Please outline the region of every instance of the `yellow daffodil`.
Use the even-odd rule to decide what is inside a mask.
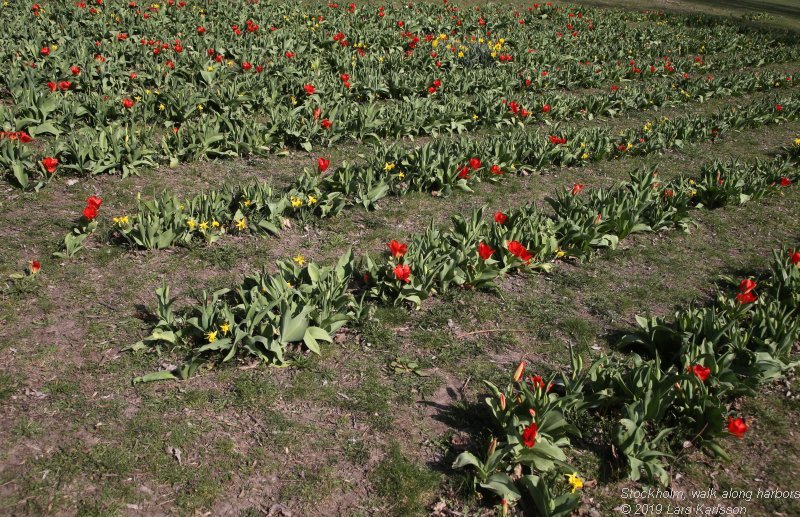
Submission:
[[[243,218],[236,222],[236,228],[241,231],[245,229],[247,225],[246,222],[247,221]]]
[[[298,253],[292,260],[297,264],[302,267],[305,263],[305,257],[301,254]]]
[[[583,480],[579,477],[577,472],[566,475],[568,483],[572,486],[572,493],[579,489],[583,488],[584,484]]]
[[[209,343],[212,343],[216,341],[217,337],[217,333],[216,331],[212,331],[205,334],[205,335]]]

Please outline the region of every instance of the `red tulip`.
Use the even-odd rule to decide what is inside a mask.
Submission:
[[[793,183],[792,182],[789,178],[785,177],[782,177],[780,181],[780,186],[783,187],[787,187],[791,185]]]
[[[742,438],[747,431],[748,427],[743,418],[735,418],[729,417],[727,427],[729,432],[738,438]]]
[[[197,33],[199,34],[203,34],[207,31],[206,30],[203,26],[199,26],[197,29]]]
[[[795,251],[791,256],[791,260],[793,265],[800,267],[800,251]]]
[[[329,168],[330,162],[329,160],[325,159],[326,158],[319,157],[317,160],[318,172],[323,173]]]
[[[36,260],[33,260],[29,262],[29,270],[31,275],[35,275],[39,272],[41,268],[41,264]]]
[[[481,167],[482,163],[480,159],[474,157],[469,160],[469,166],[473,171],[477,170]]]
[[[76,76],[80,74],[81,72],[81,71],[80,67],[74,65],[70,67],[70,72],[71,70],[72,75]]]
[[[777,112],[778,111],[779,112],[783,110],[783,106],[781,104],[777,104],[775,108]]]
[[[711,372],[710,368],[708,368],[698,364],[699,365],[694,365],[691,369],[696,376],[702,381],[704,382],[707,378]]]
[[[409,277],[411,273],[410,267],[407,265],[397,265],[394,269],[394,273],[397,280],[407,283],[411,282],[410,281]]]
[[[746,304],[756,302],[757,298],[756,294],[752,292],[745,293],[741,293],[737,294],[736,299],[742,304]]]
[[[324,129],[329,130],[332,126],[332,122],[328,119],[324,119],[321,121],[321,125]]]
[[[577,183],[575,183],[572,188],[571,193],[574,196],[579,194],[584,190],[585,186],[585,185]]]
[[[58,87],[56,83],[51,81],[47,83],[48,89],[49,87],[50,92],[54,92],[56,91]]]
[[[21,143],[25,144],[31,142],[33,139],[29,134],[23,131],[19,132],[18,136]]]
[[[742,294],[746,294],[752,291],[757,287],[757,283],[749,279],[745,279],[740,282],[739,289]]]
[[[246,61],[244,62],[243,62],[241,66],[244,71],[249,71],[252,69],[252,65],[250,62]]]
[[[127,109],[131,109],[134,105],[134,101],[130,99],[126,98],[122,100],[122,105]]]
[[[307,95],[311,95],[315,93],[316,90],[314,86],[310,84],[306,84],[305,86],[304,84],[304,89]]]
[[[495,250],[486,244],[482,242],[478,246],[478,254],[483,261],[488,260],[495,251]]]
[[[69,81],[62,81],[58,83],[58,86],[61,91],[66,91],[70,89],[72,85],[73,84]]]
[[[537,423],[532,423],[523,431],[522,436],[523,443],[526,447],[530,448],[534,446],[537,434]]]
[[[53,157],[46,157],[40,161],[48,173],[53,174],[55,171],[58,164],[58,160]]]
[[[399,258],[403,256],[407,253],[407,244],[403,243],[399,243],[399,242],[393,239],[391,242],[387,243],[389,249],[391,254],[395,258]]]
[[[50,48],[48,47],[42,47],[40,51],[40,54],[44,57],[48,56],[50,53]]]
[[[91,205],[87,205],[84,209],[83,211],[83,215],[86,219],[90,221],[96,218],[97,214],[97,209],[95,206]]]
[[[501,175],[504,173],[498,165],[492,165],[490,169],[491,174],[496,175]]]
[[[507,220],[507,215],[503,214],[503,213],[499,211],[494,213],[494,221],[499,224],[504,224]]]
[[[507,244],[507,248],[510,253],[523,261],[527,263],[531,261],[532,257],[530,253],[522,244],[517,241],[508,241]]]
[[[284,54],[287,59],[291,59],[295,57],[295,54],[292,52],[288,51]]]
[[[93,195],[86,199],[87,206],[91,206],[95,208],[95,209],[99,209],[102,204],[102,199],[99,197]]]
[[[441,80],[436,79],[438,80],[434,80],[432,84],[434,88],[440,88],[442,84],[441,81]]]
[[[344,83],[345,83],[349,82],[350,78],[349,74],[341,74],[340,76],[340,80]]]
[[[469,179],[469,166],[465,165],[460,170],[457,176],[458,176],[459,179]]]
[[[549,104],[545,104],[544,106],[543,104],[542,111],[544,113],[550,113],[551,109],[551,107]]]
[[[545,384],[541,376],[537,375],[535,375],[531,377],[531,384],[535,387],[540,388],[544,388]]]

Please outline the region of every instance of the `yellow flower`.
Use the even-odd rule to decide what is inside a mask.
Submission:
[[[633,146],[633,144],[629,142],[627,144],[627,149],[631,149]]]
[[[58,49],[58,45],[56,44],[52,44],[50,47],[52,51],[56,51]]]
[[[478,120],[479,118],[480,117],[476,114],[475,113],[472,117],[473,120]]]
[[[290,199],[292,207],[298,207],[302,206],[303,202],[300,198],[293,196],[292,195]]]
[[[568,483],[572,486],[572,493],[579,489],[583,488],[584,484],[583,480],[579,477],[577,472],[571,473],[573,474],[566,475]]]
[[[198,110],[201,111],[205,108],[204,107],[202,104],[198,104],[197,107]]]
[[[204,231],[208,229],[209,227],[209,226],[208,222],[204,221],[202,222],[201,222],[199,226],[200,230]]]
[[[243,218],[236,222],[236,228],[241,231],[245,229],[247,225],[246,222],[247,221]]]
[[[559,249],[556,254],[556,258],[560,258],[566,255],[567,254],[563,251]]]
[[[217,228],[221,225],[220,224],[218,221],[214,220],[212,220],[211,227],[213,228]]]
[[[384,166],[384,171],[388,171],[386,172],[393,170],[395,167],[395,165],[396,164],[387,162]]]
[[[464,52],[463,51],[459,51],[458,53],[458,57],[461,58],[465,57],[464,56]]]
[[[160,103],[158,108],[160,111],[164,111],[166,107],[165,106],[163,103]]]
[[[215,68],[213,67],[215,66],[207,66],[207,71],[212,72],[213,72]]]
[[[290,282],[286,282],[286,287],[290,289],[294,287],[293,286]]]
[[[298,253],[294,258],[293,256],[293,261],[297,264],[301,266],[305,265],[305,257],[301,254]]]
[[[697,190],[693,189],[690,192],[690,197],[695,197],[697,194]]]
[[[583,141],[580,145],[581,148],[585,148],[586,147],[586,143],[584,142]]]
[[[217,337],[217,333],[216,331],[212,331],[205,334],[206,337],[209,343],[212,343],[216,341]]]
[[[246,207],[250,206],[251,202],[249,199],[248,200],[244,200],[243,204],[244,204],[245,208]]]
[[[794,144],[798,146],[800,146],[800,138],[796,138],[794,141]]]
[[[589,157],[588,153],[583,153],[581,157],[583,160],[587,160]]]
[[[187,226],[188,226],[190,230],[194,230],[197,225],[196,221],[192,218],[190,218],[187,222]]]
[[[308,195],[308,203],[309,205],[313,205],[317,203],[317,199],[316,197],[312,195]]]
[[[219,326],[219,327],[221,331],[223,334],[227,334],[229,332],[230,328],[229,324],[225,323],[224,323]]]
[[[401,171],[395,176],[399,179],[402,180],[405,178],[405,173]]]

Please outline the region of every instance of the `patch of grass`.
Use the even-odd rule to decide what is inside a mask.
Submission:
[[[372,484],[379,495],[390,505],[391,511],[394,515],[416,515],[422,513],[429,498],[435,491],[439,484],[439,477],[428,469],[421,466],[405,457],[397,443],[393,443],[389,448],[387,455],[373,471]]]

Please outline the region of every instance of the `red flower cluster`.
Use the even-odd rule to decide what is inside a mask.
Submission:
[[[739,288],[739,293],[736,297],[737,301],[743,304],[751,303],[757,300],[757,295],[752,291],[757,287],[757,283],[749,279],[745,279],[740,282]]]
[[[562,145],[567,143],[567,139],[566,138],[553,135],[551,135],[548,137],[551,144],[556,145]]]
[[[433,81],[431,85],[428,89],[428,93],[431,94],[435,94],[442,84],[441,80],[437,79]]]
[[[351,87],[350,78],[349,74],[344,73],[340,75],[340,80],[341,80],[344,87],[349,89]]]
[[[102,203],[102,198],[95,196],[90,196],[86,201],[87,204],[82,213],[83,217],[90,221],[96,218],[99,209]]]
[[[10,132],[2,131],[0,134],[0,140],[5,139],[12,141],[16,141],[17,140],[24,144],[32,141],[33,139],[28,133],[24,131]]]

